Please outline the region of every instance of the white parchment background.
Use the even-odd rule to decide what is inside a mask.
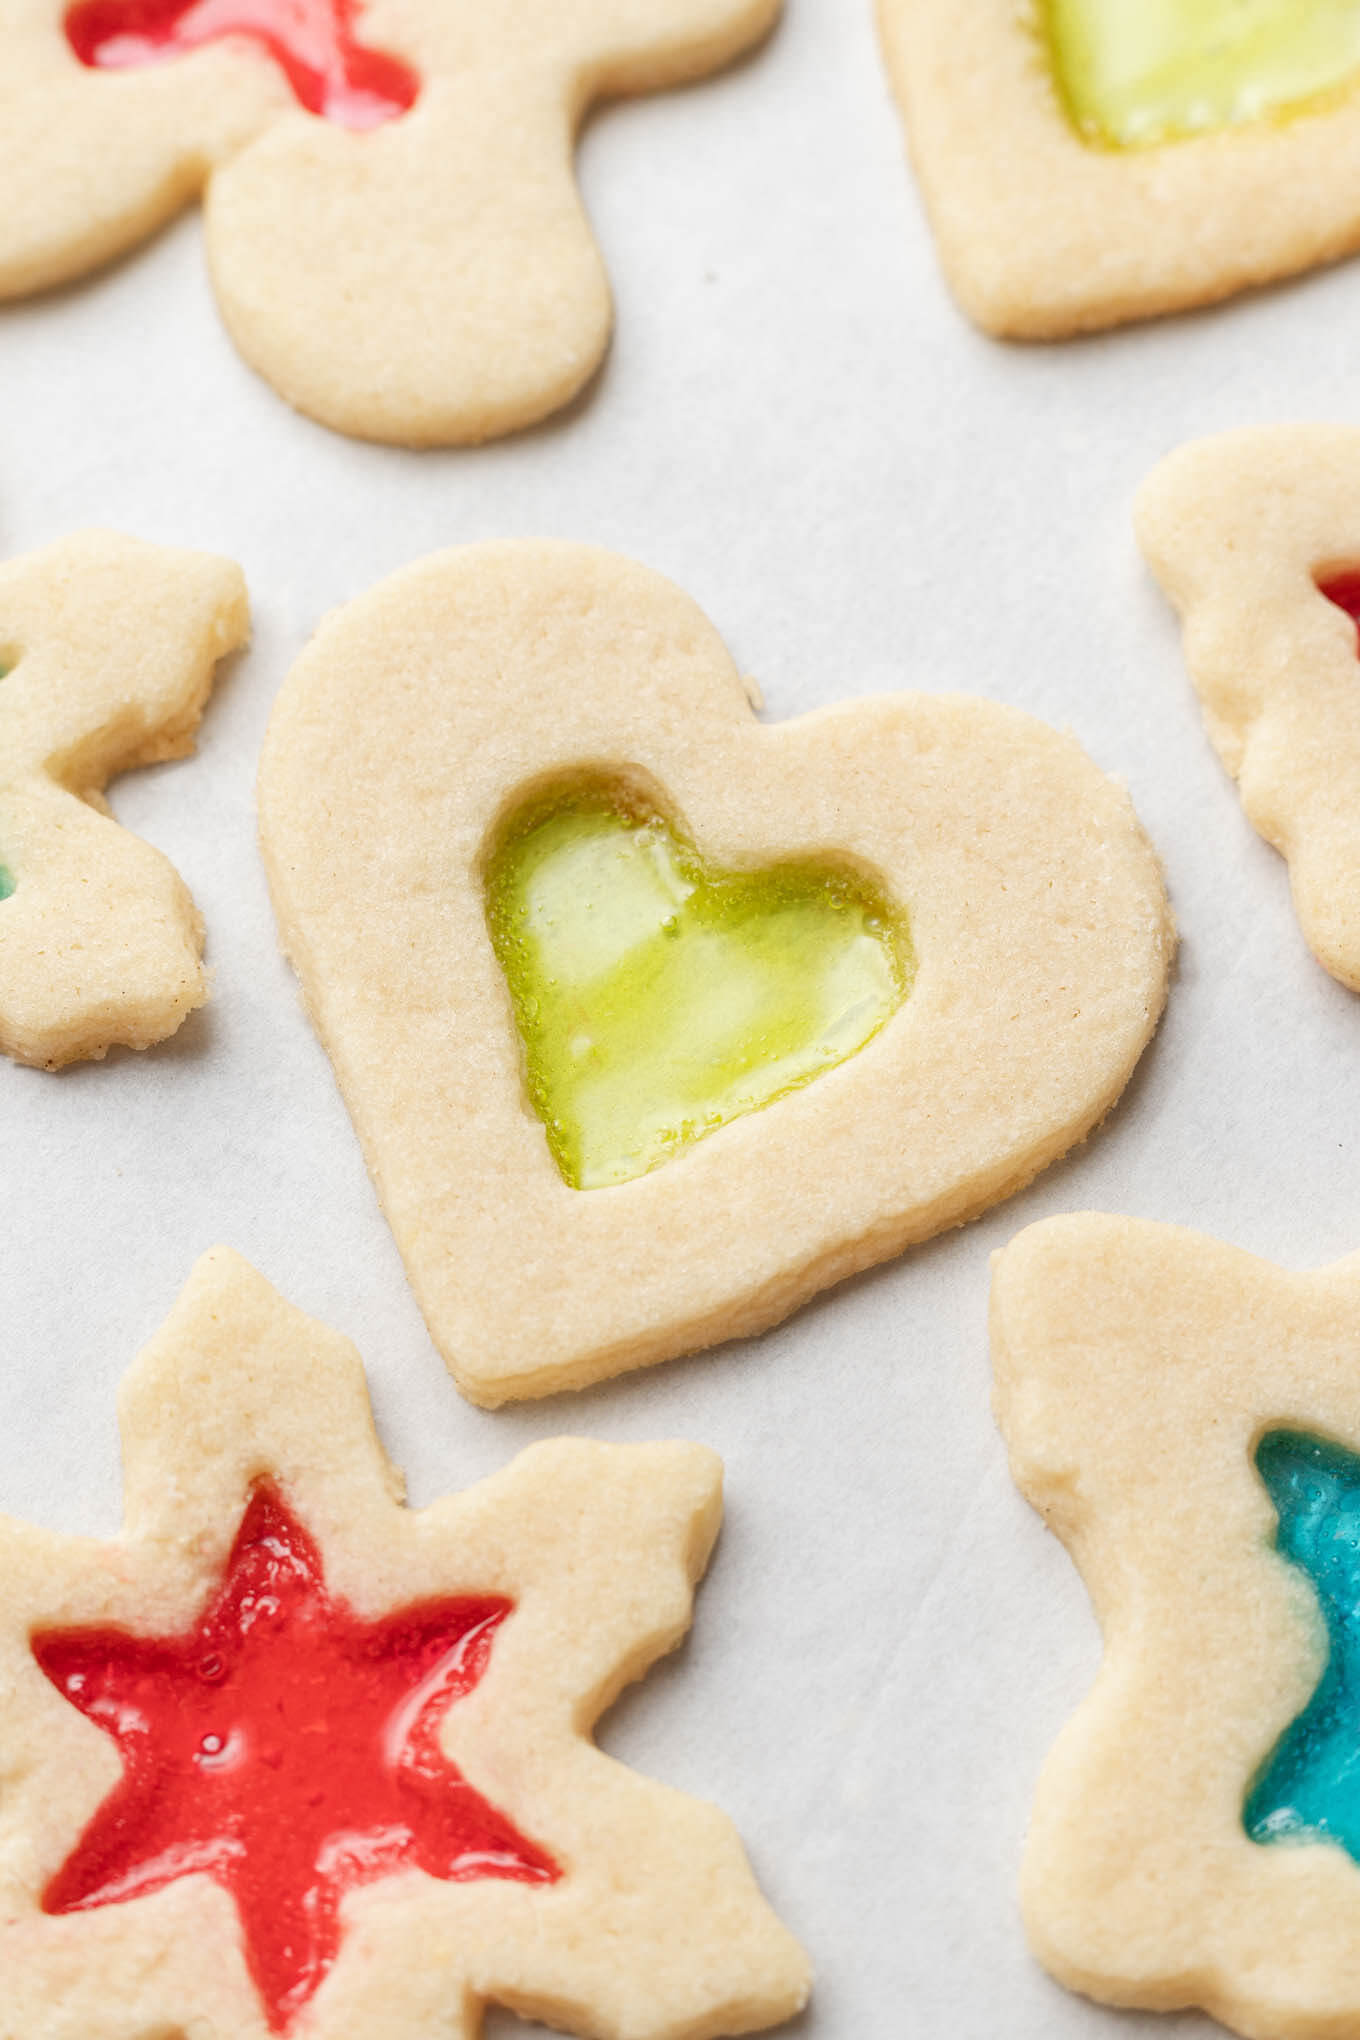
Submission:
[[[1170,617],[1135,557],[1128,501],[1154,460],[1188,436],[1291,416],[1360,420],[1360,262],[1213,313],[1061,348],[1005,349],[972,333],[941,287],[863,0],[790,0],[786,23],[765,51],[717,82],[603,112],[583,139],[582,180],[618,292],[618,338],[602,377],[570,415],[543,430],[480,451],[417,455],[350,444],[292,415],[231,351],[206,286],[196,214],[97,280],[0,316],[0,547],[17,553],[86,523],[223,551],[245,564],[256,614],[254,648],[223,672],[196,759],[117,783],[117,815],[172,855],[207,915],[216,997],[169,1047],[52,1077],[0,1065],[0,1508],[53,1525],[107,1532],[119,1515],[114,1386],[207,1244],[233,1243],[299,1304],[347,1331],[366,1356],[383,1434],[419,1502],[488,1471],[530,1440],[568,1430],[621,1440],[685,1434],[719,1447],[728,1464],[728,1518],[689,1646],[615,1711],[602,1740],[626,1760],[731,1810],[773,1902],[814,1951],[821,1975],[808,2040],[1082,2040],[1209,2031],[1202,2020],[1122,2017],[1067,1997],[1027,1957],[1013,1892],[1029,1796],[1044,1751],[1095,1668],[1096,1634],[1069,1563],[1012,1490],[988,1408],[987,1257],[1026,1222],[1073,1208],[1117,1210],[1194,1225],[1296,1267],[1360,1247],[1360,1004],[1314,965],[1292,920],[1283,865],[1252,833],[1202,734]],[[431,548],[498,534],[562,534],[616,547],[671,575],[705,606],[779,719],[827,701],[895,687],[978,691],[1073,728],[1101,766],[1124,776],[1164,860],[1184,943],[1167,1019],[1118,1112],[1088,1148],[987,1218],[821,1300],[777,1333],[573,1398],[487,1416],[457,1398],[417,1314],[331,1078],[278,954],[253,834],[253,767],[274,692],[322,613]],[[496,2040],[528,2030],[496,2014]]]

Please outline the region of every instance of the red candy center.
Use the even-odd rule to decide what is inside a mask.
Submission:
[[[165,60],[226,37],[245,37],[264,48],[281,66],[299,102],[306,110],[353,129],[369,129],[408,110],[418,96],[419,79],[409,67],[390,55],[360,46],[355,39],[356,0],[77,0],[66,15],[66,34],[76,56],[87,66],[106,69],[133,68]]]
[[[1360,569],[1346,569],[1318,582],[1319,591],[1330,601],[1341,609],[1360,627]]]
[[[67,1699],[118,1742],[124,1773],[43,1895],[44,1911],[61,1914],[137,1899],[189,1874],[206,1874],[230,1891],[239,1911],[247,1963],[274,2031],[281,2033],[322,1982],[340,1950],[342,1899],[357,1886],[410,1869],[452,1882],[489,1877],[551,1884],[561,1871],[467,1783],[439,1746],[439,1727],[449,1707],[475,1687],[489,1663],[496,1631],[514,1605],[503,1599],[468,1597],[420,1603],[370,1624],[327,1594],[318,1549],[271,1485],[253,1490],[220,1589],[193,1633],[150,1640],[111,1630],[46,1632],[31,1639],[36,1662]]]

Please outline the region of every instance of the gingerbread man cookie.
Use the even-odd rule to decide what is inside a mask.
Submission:
[[[1068,738],[1013,710],[965,697],[889,696],[762,728],[721,640],[683,593],[643,567],[583,546],[521,542],[454,550],[399,573],[328,621],[285,683],[266,740],[260,779],[262,842],[284,943],[336,1072],[431,1333],[465,1393],[485,1404],[567,1388],[774,1323],[816,1291],[1010,1195],[1096,1125],[1116,1100],[1160,1015],[1173,939],[1158,867],[1125,795]]]
[[[1325,968],[1346,985],[1360,990],[1360,686],[1356,626],[1360,610],[1360,430],[1330,426],[1286,426],[1231,433],[1181,449],[1156,468],[1139,495],[1135,519],[1144,554],[1183,619],[1186,658],[1213,744],[1236,782],[1250,822],[1287,858],[1296,910],[1308,944]]]
[[[1038,1957],[1067,1985],[1113,2004],[1164,2009],[1197,2004],[1246,2035],[1302,2040],[1360,2030],[1360,1803],[1354,1760],[1360,1713],[1360,1257],[1300,1276],[1180,1228],[1091,1215],[1050,1221],[1025,1230],[996,1261],[992,1313],[996,1408],[1017,1482],[1081,1567],[1104,1631],[1105,1659],[1095,1686],[1051,1752],[1038,1789],[1022,1875],[1025,1919]]]
[[[207,996],[200,918],[182,881],[162,855],[111,820],[101,794],[108,779],[121,771],[189,754],[218,661],[247,638],[248,613],[243,576],[228,560],[90,532],[0,567],[0,1049],[22,1061],[54,1069],[80,1058],[101,1058],[114,1043],[141,1049],[170,1036]]]
[[[0,181],[0,297],[22,295],[82,274],[139,242],[204,189],[208,255],[223,316],[242,354],[290,403],[343,433],[415,445],[476,442],[528,424],[565,405],[593,375],[605,351],[612,317],[607,281],[573,181],[571,138],[591,102],[610,94],[658,89],[715,70],[770,29],[781,0],[378,0],[360,10],[348,0],[213,0],[4,0],[0,12],[0,122],[7,139]]]
[[[982,327],[1003,337],[1054,338],[1209,302],[1342,256],[1360,245],[1360,10],[1348,3],[1310,7],[1293,0],[1020,0],[877,0],[885,49],[948,281],[964,308]]]
[[[807,1959],[760,1897],[733,1828],[718,1810],[634,1774],[593,1747],[590,1728],[622,1689],[681,1639],[720,1519],[720,1463],[697,1445],[538,1444],[468,1492],[410,1513],[375,1437],[359,1359],[348,1342],[290,1307],[240,1258],[220,1248],[201,1260],[175,1310],[126,1378],[121,1404],[127,1502],[124,1532],[106,1544],[0,1521],[0,1746],[0,2040],[127,2040],[154,2032],[388,2040],[474,2040],[489,2000],[572,2033],[663,2040],[744,2033],[794,2014],[808,1994]]]

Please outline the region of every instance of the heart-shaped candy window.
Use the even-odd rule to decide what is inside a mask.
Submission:
[[[625,1182],[655,1168],[698,1139],[810,1082],[864,1047],[909,993],[914,964],[904,920],[862,876],[824,867],[781,865],[750,873],[711,872],[672,823],[622,785],[576,785],[536,798],[512,818],[488,860],[486,903],[490,936],[509,987],[525,1057],[528,1091],[564,1180],[578,1190]]]
[[[1301,109],[1353,81],[1360,69],[1360,4],[1355,0],[1043,0],[1044,26],[1059,87],[1070,118],[1086,140],[1122,148],[1157,143]]]

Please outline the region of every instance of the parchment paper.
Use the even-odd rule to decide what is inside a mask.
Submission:
[[[729,1514],[688,1648],[620,1704],[602,1734],[613,1753],[731,1811],[772,1900],[814,1951],[821,1975],[808,2040],[1096,2040],[1209,2032],[1207,2021],[1122,2017],[1068,1997],[1027,1956],[1013,1897],[1027,1807],[1040,1760],[1098,1661],[1094,1627],[1069,1562],[1013,1491],[988,1409],[987,1257],[1028,1221],[1075,1208],[1123,1211],[1197,1226],[1291,1266],[1319,1265],[1359,1246],[1360,1003],[1312,962],[1291,915],[1284,864],[1253,834],[1203,734],[1169,614],[1134,553],[1128,501],[1151,464],[1186,437],[1289,416],[1360,419],[1360,262],[1197,317],[1058,348],[1006,348],[976,336],[943,291],[863,0],[793,0],[769,47],[720,80],[603,112],[583,139],[582,180],[618,292],[618,339],[598,384],[558,423],[484,450],[419,455],[352,444],[296,417],[240,363],[215,317],[195,214],[96,280],[0,315],[0,547],[18,553],[86,523],[224,551],[247,568],[256,618],[254,647],[222,674],[195,759],[115,783],[115,812],[174,858],[207,917],[216,996],[169,1047],[52,1077],[0,1064],[0,1508],[48,1524],[108,1533],[119,1517],[114,1388],[204,1246],[231,1242],[300,1305],[346,1330],[365,1354],[383,1435],[419,1502],[478,1477],[543,1435],[701,1438],[726,1457]],[[253,768],[272,699],[291,661],[325,611],[432,548],[503,533],[566,535],[614,546],[671,575],[706,607],[780,719],[829,700],[898,687],[972,691],[1019,704],[1075,731],[1100,765],[1124,776],[1164,861],[1184,944],[1166,1022],[1118,1111],[1084,1150],[986,1218],[824,1298],[776,1333],[579,1396],[487,1415],[459,1400],[424,1330],[331,1077],[279,955],[254,840]],[[495,2040],[529,2030],[495,2014]]]

